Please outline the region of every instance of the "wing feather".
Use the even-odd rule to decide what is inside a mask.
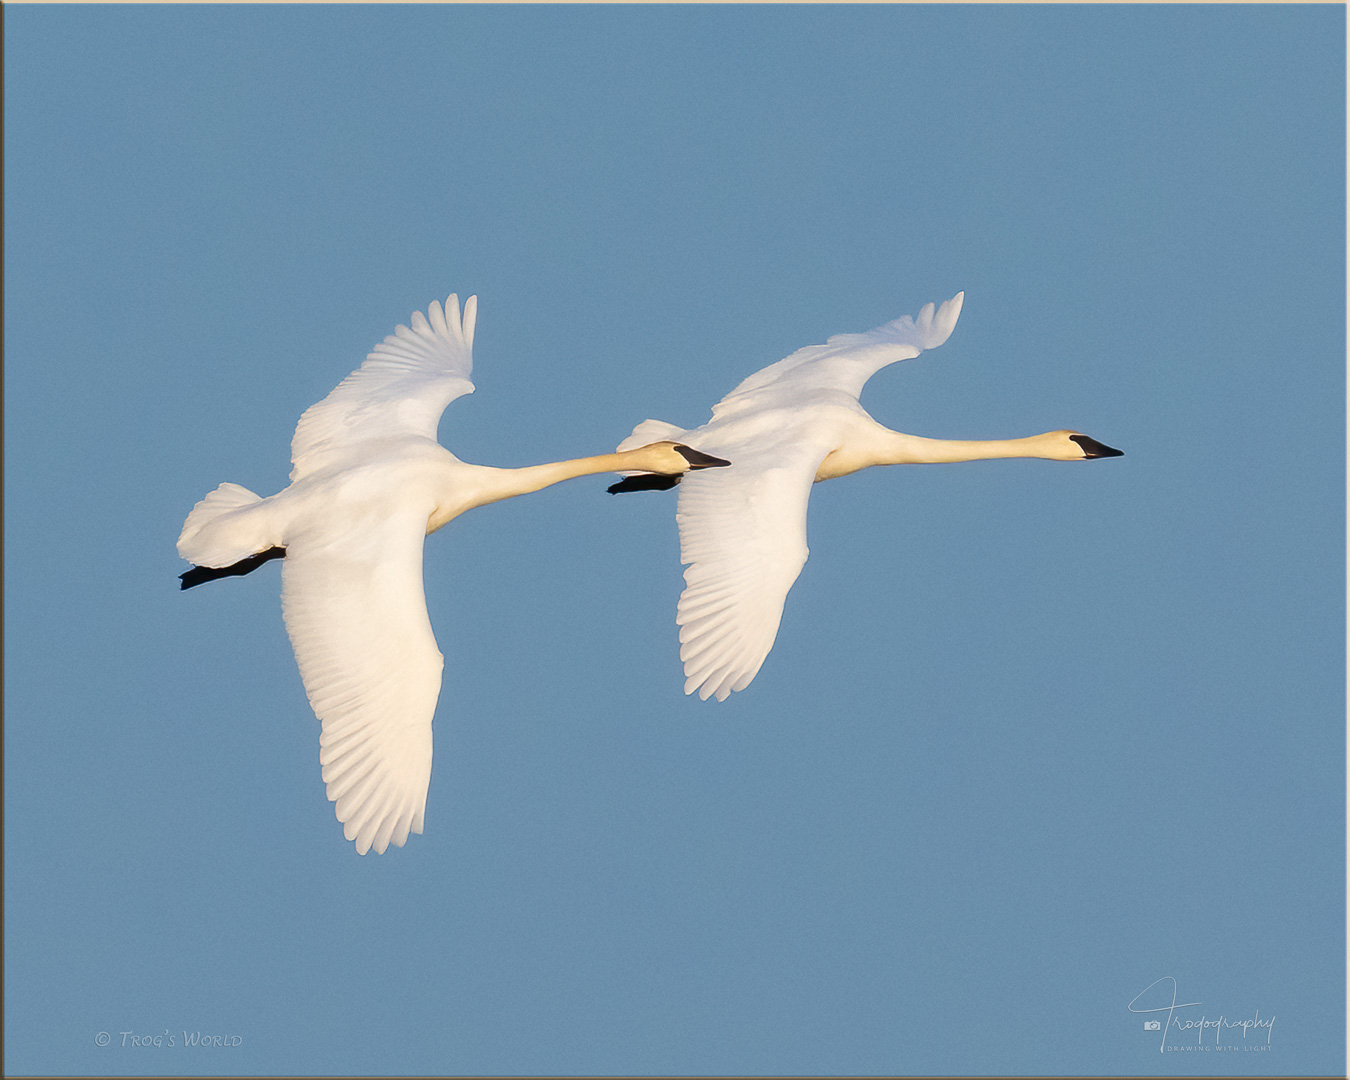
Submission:
[[[939,307],[931,303],[925,305],[916,318],[906,315],[868,332],[833,335],[825,344],[805,347],[747,377],[714,408],[713,414],[716,419],[748,404],[747,395],[771,386],[796,395],[812,389],[840,390],[858,397],[867,380],[881,368],[895,362],[917,357],[922,351],[942,345],[954,330],[965,297],[962,291]]]
[[[300,418],[292,442],[292,482],[329,464],[350,457],[352,447],[367,440],[412,435],[435,440],[439,418],[451,400],[472,392],[472,348],[476,314],[476,296],[466,299],[462,318],[457,296],[453,293],[443,306],[433,301],[427,315],[415,310],[408,326],[400,325],[370,352],[361,367],[346,377],[325,399],[309,408]]]
[[[681,483],[677,513],[686,586],[676,607],[687,692],[722,700],[751,681],[774,644],[787,594],[807,560],[806,511],[815,472],[826,451],[812,447],[775,448],[769,454],[762,448],[731,456],[732,466],[686,474]]]
[[[402,513],[363,523],[361,532],[343,532],[331,522],[290,537],[282,569],[283,616],[310,703],[322,724],[320,761],[328,796],[349,840],[355,841],[359,853],[384,852],[390,843],[402,847],[410,831],[421,833],[432,759],[432,720],[441,685],[443,661],[430,626],[423,593],[422,552],[426,526],[425,515]]]
[[[714,407],[712,422],[688,433],[658,421],[645,420],[619,448],[635,447],[649,434],[686,439],[696,448],[732,461],[729,467],[689,473],[681,479],[677,514],[686,584],[677,609],[686,692],[722,700],[752,682],[775,641],[787,595],[807,559],[806,514],[810,491],[820,464],[860,420],[875,426],[856,400],[868,378],[880,368],[943,344],[956,326],[964,293],[940,305],[927,304],[916,317],[904,316],[866,333],[835,335],[824,344],[804,348],[746,378]]]

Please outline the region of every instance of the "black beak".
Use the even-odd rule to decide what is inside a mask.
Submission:
[[[1109,447],[1085,435],[1075,434],[1070,436],[1071,440],[1078,444],[1084,451],[1085,458],[1090,459],[1108,457],[1123,456],[1123,451]]]
[[[675,444],[674,449],[689,462],[691,471],[705,468],[730,466],[729,461],[706,454],[681,444]]]
[[[681,476],[641,473],[626,478],[608,487],[607,492],[614,494],[645,490],[667,490],[676,486],[681,481]],[[682,444],[675,444],[674,448],[689,464],[691,471],[709,468],[730,466],[729,461],[706,454]]]

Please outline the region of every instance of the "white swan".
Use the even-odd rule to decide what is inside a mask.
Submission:
[[[268,499],[228,482],[206,496],[188,516],[177,544],[178,553],[197,566],[181,576],[184,590],[213,578],[248,572],[272,558],[282,557],[283,616],[310,703],[321,724],[321,772],[345,835],[362,854],[404,844],[409,832],[422,833],[432,757],[432,720],[441,685],[443,661],[427,618],[422,579],[423,538],[466,510],[584,475],[631,469],[667,475],[728,463],[666,440],[612,454],[514,469],[465,464],[437,443],[438,418],[451,401],[474,390],[470,378],[477,297],[467,299],[461,321],[458,299],[453,295],[397,328],[329,396],[303,413],[293,437],[291,485]]]
[[[622,450],[656,439],[688,439],[706,452],[731,458],[731,468],[685,477],[632,476],[608,488],[612,493],[681,485],[677,513],[686,585],[676,608],[687,692],[721,700],[751,683],[774,644],[787,594],[807,559],[806,512],[811,485],[874,465],[953,462],[992,458],[1029,457],[1066,461],[1118,456],[1122,453],[1075,431],[1057,431],[1020,439],[985,441],[934,440],[891,431],[874,421],[857,398],[869,377],[887,364],[912,358],[945,342],[956,324],[965,294],[959,293],[936,310],[930,302],[916,318],[903,317],[867,333],[835,335],[824,345],[806,347],[748,377],[714,407],[711,422],[691,431],[649,418],[618,448]]]

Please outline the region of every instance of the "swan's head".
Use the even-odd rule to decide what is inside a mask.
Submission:
[[[1056,451],[1055,457],[1059,460],[1079,460],[1123,456],[1123,451],[1108,446],[1082,433],[1067,430],[1050,433],[1045,438],[1052,440]]]
[[[667,490],[678,484],[682,476],[690,471],[731,465],[728,461],[701,452],[686,445],[664,440],[614,455],[621,461],[619,470],[625,473],[625,479],[609,486],[608,491],[612,494],[645,490]]]
[[[634,463],[626,467],[667,476],[679,476],[689,471],[730,465],[729,461],[703,453],[686,445],[668,441],[663,441],[647,445],[628,452]]]

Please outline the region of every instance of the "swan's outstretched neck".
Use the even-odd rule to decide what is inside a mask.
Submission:
[[[999,440],[937,440],[891,432],[886,464],[942,463],[1003,458],[1036,458],[1065,461],[1124,455],[1123,453],[1080,433],[1066,430],[1060,430],[1022,438]]]
[[[533,492],[573,478],[601,473],[634,471],[676,478],[691,470],[727,466],[730,462],[703,453],[678,443],[663,441],[625,451],[514,469],[493,470],[498,481],[475,506]]]
[[[1034,458],[1067,461],[1119,456],[1124,453],[1083,434],[1067,430],[1055,431],[1023,438],[1000,440],[951,440],[933,439],[892,431],[877,425],[865,434],[828,455],[819,467],[815,478],[817,482],[849,474],[873,465],[948,463],[1001,458]]]

